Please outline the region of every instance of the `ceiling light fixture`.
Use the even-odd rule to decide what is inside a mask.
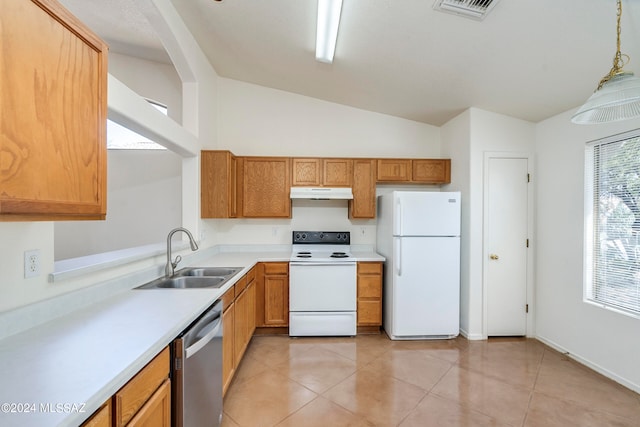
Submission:
[[[334,56],[340,19],[342,4],[342,0],[318,0],[317,23],[316,50],[316,60],[325,63],[332,63]]]
[[[613,60],[613,66],[609,73],[602,78],[596,90],[586,102],[573,116],[571,122],[578,124],[593,124],[610,122],[628,119],[640,116],[640,78],[634,76],[633,72],[623,70],[624,63],[629,61],[629,56],[621,53],[620,46],[621,22],[622,7],[621,0],[617,0],[617,50]]]

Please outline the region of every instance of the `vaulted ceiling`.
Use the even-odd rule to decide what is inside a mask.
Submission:
[[[225,77],[439,126],[469,107],[475,107],[535,122],[578,106],[591,94],[601,77],[609,71],[615,51],[616,0],[501,0],[482,22],[433,10],[434,0],[344,0],[334,64],[315,62],[316,0],[160,0],[173,3],[218,74]],[[61,0],[63,4],[110,43],[112,51],[162,62],[171,61],[136,0]],[[640,1],[623,0],[622,51],[632,58],[626,69],[640,73]]]

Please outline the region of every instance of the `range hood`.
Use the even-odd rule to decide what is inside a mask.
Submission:
[[[334,199],[339,199],[346,200],[353,199],[352,189],[343,187],[291,187],[290,198],[293,199],[329,200]]]

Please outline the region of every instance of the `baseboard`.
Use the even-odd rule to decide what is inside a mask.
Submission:
[[[625,387],[632,390],[637,393],[640,393],[640,385],[633,383],[601,366],[592,362],[589,360],[584,358],[579,355],[571,353],[570,351],[553,341],[537,335],[535,338],[536,339],[568,357],[585,366],[620,384]]]
[[[481,334],[469,334],[466,330],[462,329],[460,329],[460,334],[465,338],[469,340],[483,340],[486,338]]]

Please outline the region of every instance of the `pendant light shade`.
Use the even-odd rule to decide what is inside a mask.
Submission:
[[[578,124],[590,124],[603,123],[623,120],[640,116],[640,78],[636,77],[630,72],[624,72],[613,77],[602,85],[573,116],[571,122]]]
[[[622,54],[620,48],[620,44],[622,4],[621,0],[617,0],[617,50],[613,60],[613,66],[609,73],[602,78],[597,89],[581,108],[573,115],[571,122],[578,124],[594,124],[618,121],[640,116],[640,78],[635,77],[633,73],[622,70],[626,60],[630,60],[628,55]]]

